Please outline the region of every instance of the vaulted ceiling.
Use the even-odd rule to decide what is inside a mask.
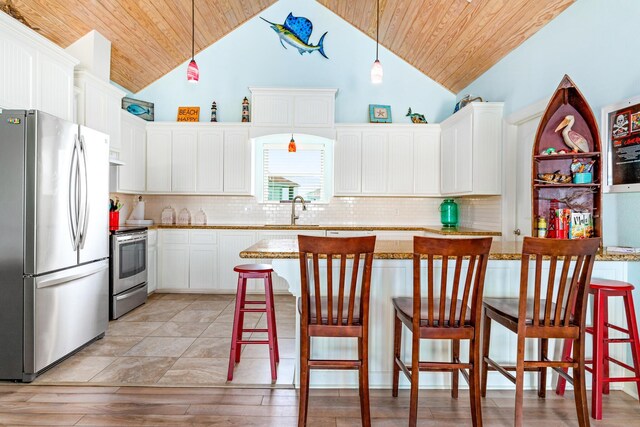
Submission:
[[[456,94],[573,3],[576,0],[380,0],[380,44]],[[135,93],[187,60],[191,49],[191,0],[12,0],[11,4],[43,35],[62,47],[66,47],[94,28],[112,42],[112,80]],[[268,7],[277,0],[196,0],[196,51],[201,51]],[[376,0],[316,0],[375,40],[376,24]]]

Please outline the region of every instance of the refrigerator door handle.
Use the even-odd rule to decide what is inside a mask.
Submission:
[[[58,273],[50,274],[48,278],[44,280],[40,280],[36,279],[36,288],[40,289],[75,280],[92,275],[105,270],[109,268],[108,261],[103,261],[101,262],[97,262],[78,268],[80,271],[71,275],[64,271]]]
[[[79,222],[78,213],[78,172],[79,163],[78,142],[77,135],[74,135],[74,146],[71,159],[69,183],[69,192],[68,196],[69,204],[69,219],[71,231],[72,242],[74,251],[78,250],[79,237],[78,220]]]
[[[85,140],[84,136],[80,136],[79,139],[80,152],[82,153],[81,162],[82,168],[81,166],[82,172],[80,176],[82,182],[81,189],[81,208],[82,206],[81,219],[79,222],[79,227],[81,227],[79,242],[80,248],[84,248],[85,239],[88,227],[88,222],[90,206],[89,201],[89,196],[87,164],[87,158]]]

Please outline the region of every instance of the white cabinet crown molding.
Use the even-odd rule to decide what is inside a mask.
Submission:
[[[116,87],[107,81],[105,81],[97,77],[89,71],[85,70],[75,70],[74,73],[76,79],[76,83],[80,83],[81,84],[83,80],[87,80],[94,84],[98,85],[111,93],[109,94],[120,99],[126,95],[126,92]],[[75,85],[78,86],[78,84]]]

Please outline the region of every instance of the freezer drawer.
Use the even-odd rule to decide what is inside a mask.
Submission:
[[[127,313],[140,305],[144,304],[147,299],[147,282],[144,283],[112,297],[111,304],[111,318],[116,319]]]
[[[108,260],[103,260],[35,278],[25,279],[26,293],[33,299],[27,298],[25,306],[25,336],[24,373],[26,377],[39,371],[105,333],[108,325],[109,294],[108,275]],[[32,303],[33,311],[27,308]]]

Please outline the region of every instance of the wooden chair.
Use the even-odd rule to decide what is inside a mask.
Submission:
[[[357,369],[359,373],[359,391],[363,426],[370,426],[368,378],[368,336],[370,284],[375,240],[375,236],[345,238],[315,237],[298,235],[301,278],[301,296],[298,302],[298,309],[300,313],[300,373],[299,426],[306,426],[309,389],[309,377],[310,369]],[[312,337],[334,337],[357,338],[358,344],[358,356],[356,360],[325,360],[311,359],[310,342]],[[347,263],[352,268],[348,283],[346,278]],[[334,272],[339,274],[339,278],[335,284]],[[321,272],[321,264],[326,267]],[[360,268],[363,256],[362,270]],[[334,262],[338,265],[334,269]]]
[[[398,397],[399,373],[401,369],[411,383],[409,425],[414,427],[417,422],[419,371],[452,371],[452,396],[457,397],[458,372],[462,372],[470,387],[471,412],[474,426],[482,426],[480,398],[480,342],[479,327],[481,319],[481,306],[484,280],[492,238],[456,239],[442,239],[419,237],[415,236],[414,240],[413,261],[413,297],[401,297],[392,299],[395,312],[394,343],[393,397]],[[420,342],[422,338],[431,339],[452,339],[452,362],[420,361]],[[401,357],[402,323],[412,332],[411,366],[407,366]],[[459,344],[462,339],[469,339],[469,360],[466,364],[459,359]],[[427,298],[421,297],[421,281],[422,261],[426,256]],[[434,262],[436,258],[442,258],[439,281],[436,275],[436,267]],[[453,277],[450,281],[449,267],[453,267]],[[468,373],[463,369],[470,369]]]
[[[483,363],[482,395],[486,396],[488,365],[505,376],[516,385],[515,414],[515,426],[523,426],[523,384],[525,371],[539,372],[539,397],[545,397],[547,368],[551,367],[574,385],[575,401],[579,426],[589,426],[589,420],[585,386],[585,360],[584,355],[587,299],[592,270],[600,239],[569,240],[547,239],[525,237],[522,252],[519,298],[484,298]],[[501,366],[489,357],[489,345],[492,319],[517,334],[516,366]],[[573,357],[559,361],[550,360],[547,355],[549,338],[574,340]],[[527,338],[539,340],[538,360],[525,360],[525,342]],[[535,264],[532,272],[528,271],[531,257],[535,257]],[[573,379],[565,372],[566,368],[573,368]],[[543,259],[549,259],[548,268],[543,263]],[[508,371],[516,371],[515,377]]]

